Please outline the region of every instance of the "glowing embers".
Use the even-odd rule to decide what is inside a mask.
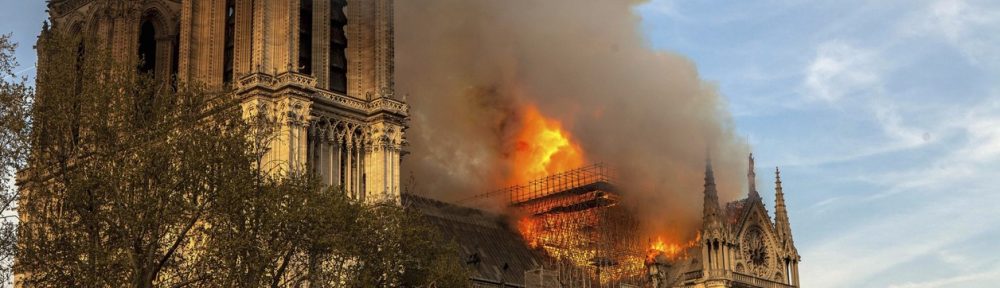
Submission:
[[[572,137],[568,131],[564,130],[561,123],[553,119],[546,118],[535,106],[526,105],[521,109],[520,128],[516,133],[513,152],[511,156],[513,167],[508,184],[526,183],[530,180],[581,167],[585,161],[585,156],[580,146]]]
[[[696,238],[686,243],[680,243],[682,244],[665,242],[662,237],[657,237],[657,241],[652,241],[646,259],[647,263],[656,262],[675,262],[678,260],[689,259],[690,255],[689,251],[693,248],[699,247],[698,244],[701,239],[700,232],[696,237]]]
[[[645,245],[640,245],[638,234],[638,221],[623,207],[617,204],[618,200],[616,194],[601,190],[586,189],[582,192],[578,186],[559,193],[553,193],[513,204],[524,216],[518,223],[519,231],[529,245],[544,252],[553,259],[562,262],[567,262],[583,270],[588,281],[605,284],[615,284],[619,283],[636,285],[644,283],[643,272],[646,249]],[[580,187],[598,187],[593,185],[585,185]]]

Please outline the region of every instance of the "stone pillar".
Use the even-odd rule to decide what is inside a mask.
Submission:
[[[309,159],[307,158],[308,142],[308,127],[306,123],[303,123],[303,125],[300,125],[299,131],[300,135],[299,140],[299,147],[300,151],[298,156],[300,160],[300,164],[299,169],[303,169],[303,172],[308,172],[304,169],[306,169],[310,163],[308,163]]]
[[[335,147],[334,152],[333,171],[333,185],[341,185],[341,176],[342,172],[341,168],[343,164],[344,159],[342,158],[342,154],[343,144],[342,140],[335,138],[332,143]]]
[[[735,250],[730,252],[730,270],[733,271],[735,270],[736,265],[737,253],[739,253],[738,249],[737,251],[736,249],[736,246],[734,244],[731,248]]]
[[[794,282],[793,286],[798,287],[800,286],[799,281],[799,275],[798,262],[797,260],[793,260],[792,265],[792,272],[794,276],[793,278]]]
[[[362,201],[368,198],[368,194],[361,182],[365,177],[365,146],[363,141],[358,141],[358,147],[355,148],[354,156],[356,160],[354,164],[354,191],[358,191],[361,196]]]
[[[347,145],[345,148],[346,159],[345,172],[345,177],[343,185],[346,193],[348,195],[352,198],[357,199],[356,195],[353,188],[352,174],[353,168],[353,155],[354,145],[348,136]]]
[[[326,136],[323,140],[324,140],[324,146],[327,150],[327,153],[324,155],[326,164],[325,168],[327,172],[326,173],[324,180],[327,185],[335,185],[334,178],[335,180],[334,173],[335,159],[336,147],[331,135],[333,135],[333,131],[332,128],[327,128],[329,129]]]
[[[711,242],[707,240],[703,247],[702,252],[703,277],[708,277],[709,275],[709,270],[711,269],[711,265],[712,265],[709,251],[711,248]]]
[[[723,242],[722,243],[722,269],[725,270],[729,270],[729,243]]]
[[[298,130],[294,121],[295,120],[291,120],[288,125],[289,134],[289,138],[288,145],[289,146],[288,165],[289,173],[297,166],[297,158],[295,157],[297,154],[297,140]]]
[[[317,171],[317,176],[320,182],[324,185],[329,185],[328,177],[327,172],[328,174],[328,144],[325,140],[325,129],[318,129],[319,132],[316,135],[315,142],[315,146],[317,150],[317,155],[315,156],[316,162],[315,166]]]
[[[391,195],[390,189],[389,174],[389,156],[390,150],[387,143],[383,143],[382,149],[383,151],[380,164],[381,166],[381,172],[380,183],[379,187],[383,190],[383,193],[388,199]]]
[[[155,79],[159,82],[161,82],[169,80],[170,74],[170,69],[172,65],[172,61],[177,61],[171,58],[173,46],[172,36],[166,34],[166,28],[156,27],[161,30],[157,30],[156,43],[156,67],[154,67],[155,74],[154,72]]]

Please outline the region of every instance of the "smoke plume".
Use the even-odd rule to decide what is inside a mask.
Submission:
[[[623,196],[658,233],[688,237],[701,216],[706,153],[711,155],[721,200],[732,200],[745,193],[748,144],[735,135],[729,113],[714,86],[700,79],[695,65],[683,56],[651,49],[639,29],[639,18],[632,10],[641,1],[555,0],[408,0],[396,2],[397,64],[397,90],[408,95],[412,116],[408,133],[410,154],[404,159],[404,183],[412,181],[411,191],[449,202],[497,189],[516,171],[510,160],[514,145],[510,139],[523,123],[518,123],[525,106],[535,106],[544,115],[559,122],[582,147],[588,162],[603,162],[617,168]]]

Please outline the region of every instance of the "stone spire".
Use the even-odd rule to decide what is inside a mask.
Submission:
[[[780,171],[778,167],[776,167],[775,172],[776,177],[775,186],[775,224],[778,235],[781,240],[787,246],[791,245],[792,241],[792,235],[788,216],[784,199],[784,196],[781,184]]]
[[[757,191],[755,181],[756,178],[755,173],[754,162],[754,158],[751,152],[749,156],[748,178],[748,195],[752,198],[761,198]]]
[[[714,174],[710,159],[706,160],[705,182],[704,187],[703,232],[704,238],[708,239],[712,236],[721,236],[722,228],[721,211],[718,199],[718,195],[714,178]]]

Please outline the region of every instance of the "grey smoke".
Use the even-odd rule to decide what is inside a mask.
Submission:
[[[582,146],[589,159],[618,167],[626,201],[634,206],[651,229],[689,236],[700,217],[706,151],[711,154],[722,200],[732,200],[745,193],[747,144],[735,133],[729,112],[714,86],[700,78],[696,67],[689,59],[673,53],[651,50],[639,29],[639,19],[632,10],[641,1],[556,0],[397,0],[397,90],[408,95],[412,116],[408,133],[410,154],[404,160],[403,182],[413,176],[414,192],[449,201],[497,189],[509,173],[510,135],[517,130],[517,108],[524,103],[536,104],[545,116],[560,120]]]

